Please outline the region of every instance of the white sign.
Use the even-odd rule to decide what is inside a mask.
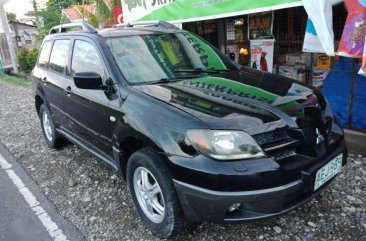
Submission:
[[[250,41],[251,53],[251,66],[252,68],[267,72],[272,72],[273,64],[274,43],[275,39],[270,39],[272,40],[252,40]]]
[[[124,22],[126,23],[135,21],[139,20],[145,16],[150,14],[154,11],[166,6],[167,5],[171,3],[175,2],[175,0],[121,0],[124,17]]]

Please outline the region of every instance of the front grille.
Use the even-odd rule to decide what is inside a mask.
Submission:
[[[290,157],[296,155],[295,148],[291,148],[293,149],[278,150],[272,153],[271,156],[275,161],[284,159],[288,157]]]
[[[254,140],[261,146],[268,143],[287,138],[288,136],[285,128],[281,128],[273,131],[257,134],[253,136]]]
[[[258,134],[253,136],[254,139],[261,147],[266,153],[268,155],[277,161],[296,155],[296,147],[299,143],[299,141],[290,137],[287,133],[286,128],[281,128],[273,131]]]

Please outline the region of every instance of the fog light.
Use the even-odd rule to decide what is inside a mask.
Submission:
[[[232,211],[238,210],[241,205],[241,203],[236,203],[234,204],[230,206],[229,205],[228,211],[230,212],[234,212]]]

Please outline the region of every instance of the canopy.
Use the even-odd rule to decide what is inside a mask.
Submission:
[[[180,23],[184,22],[197,21],[235,16],[253,13],[280,9],[299,6],[303,5],[301,0],[259,0],[255,1],[251,0],[121,0],[125,22],[140,21],[148,21],[155,20],[168,21],[172,23]]]

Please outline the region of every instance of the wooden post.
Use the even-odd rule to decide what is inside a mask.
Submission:
[[[309,83],[307,83],[311,86],[313,86],[313,82],[314,68],[314,63],[315,55],[316,54],[312,53],[310,55],[310,70],[309,79]]]

